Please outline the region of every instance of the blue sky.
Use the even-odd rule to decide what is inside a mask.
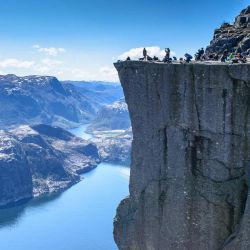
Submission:
[[[170,47],[177,56],[181,56],[186,52],[193,53],[200,47],[205,47],[212,38],[213,30],[225,21],[232,22],[242,9],[250,4],[250,0],[136,0],[22,0],[0,0],[0,25],[1,29],[0,50],[0,74],[13,73],[20,75],[39,74],[56,76],[60,79],[83,80],[104,80],[117,81],[117,76],[112,66],[112,62],[129,54],[136,56],[141,47],[152,47],[152,53],[160,55],[165,47]]]

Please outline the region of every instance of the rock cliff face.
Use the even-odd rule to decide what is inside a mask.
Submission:
[[[233,24],[225,23],[222,24],[221,27],[215,30],[213,39],[210,44],[207,48],[207,52],[213,52],[217,53],[222,54],[225,49],[229,51],[235,52],[236,51],[241,53],[242,52],[246,52],[250,53],[250,7],[249,5],[246,9],[242,10],[240,14],[235,18],[235,22]]]
[[[115,63],[123,88],[131,119],[134,139],[132,145],[132,159],[130,183],[130,196],[120,203],[114,223],[114,238],[120,250],[185,250],[250,249],[250,199],[248,195],[249,178],[250,102],[250,65],[168,64],[141,62],[132,61]]]

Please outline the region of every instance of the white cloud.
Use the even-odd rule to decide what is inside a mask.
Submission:
[[[55,70],[59,70],[58,69],[57,67],[63,64],[63,62],[58,60],[54,60],[49,58],[46,58],[42,60],[41,63],[38,63],[34,65],[33,70],[41,74],[46,74],[51,73],[49,74],[54,74]]]
[[[118,80],[118,74],[114,67],[103,66],[105,67],[101,67],[99,71],[100,73],[100,77],[101,75],[102,79],[107,79],[105,80],[117,82]]]
[[[49,58],[45,58],[47,59],[43,59],[42,62],[43,64],[48,66],[51,67],[57,66],[63,64],[63,62],[58,60],[53,60]]]
[[[40,74],[44,74],[50,72],[50,68],[48,66],[40,65],[42,64],[38,64],[34,66],[35,73],[36,72],[38,72]]]
[[[72,81],[73,80],[80,80],[93,81],[98,80],[103,81],[118,82],[118,75],[115,69],[111,67],[105,66],[103,67],[102,67],[97,71],[95,71],[89,72],[79,68],[75,68],[73,69],[69,72],[63,72],[68,75],[70,75],[67,73],[70,73]]]
[[[128,51],[125,52],[118,57],[119,60],[124,60],[128,57],[129,57],[133,60],[138,60],[138,58],[142,58],[143,56],[143,47],[138,47],[140,48],[133,48]],[[162,50],[160,47],[156,46],[151,46],[153,47],[146,47],[147,52],[149,56],[153,57],[154,56],[158,57],[162,59],[165,55],[165,49]],[[174,56],[176,53],[172,51],[171,52],[171,56]]]
[[[56,56],[62,53],[64,53],[67,51],[63,48],[58,48],[52,47],[48,48],[44,48],[37,44],[32,46],[34,47],[33,48],[37,50],[38,52],[43,53],[49,56]]]
[[[0,61],[0,68],[23,68],[27,69],[32,67],[34,65],[34,61],[19,60],[14,58],[9,58],[11,59],[6,59],[2,61]]]
[[[101,67],[99,71],[101,73],[108,75],[117,75],[117,72],[114,67],[110,68],[112,67],[105,66],[103,67]]]
[[[72,68],[71,73],[72,73],[74,78],[81,79],[81,80],[89,78],[89,74],[85,71],[81,69],[77,68],[73,69]]]
[[[61,70],[61,71],[56,72],[56,75],[61,77],[64,76],[65,72]]]

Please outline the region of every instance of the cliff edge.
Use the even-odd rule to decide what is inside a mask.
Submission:
[[[168,64],[132,61],[115,63],[123,87],[131,119],[133,132],[132,157],[130,185],[130,196],[121,202],[117,210],[117,214],[114,223],[114,238],[120,250],[185,250],[250,249],[250,205],[248,193],[249,179],[249,144],[250,134],[249,130],[250,118],[250,64],[229,65],[217,63],[213,64]]]

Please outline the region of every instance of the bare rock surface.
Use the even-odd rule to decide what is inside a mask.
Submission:
[[[240,53],[242,52],[246,52],[250,53],[250,7],[249,5],[246,9],[242,10],[240,14],[236,17],[234,22],[233,24],[227,23],[223,23],[220,28],[219,28],[215,30],[213,39],[210,44],[207,48],[207,52],[213,52],[217,53],[222,54],[225,49],[229,51],[235,52],[236,51]]]
[[[115,63],[123,88],[131,119],[133,134],[131,174],[130,179],[130,196],[121,202],[117,210],[117,214],[114,223],[114,238],[120,250],[205,250],[232,249],[243,250],[250,249],[249,235],[250,221],[250,202],[248,193],[249,179],[250,99],[250,65],[204,64],[166,64],[130,61]]]

